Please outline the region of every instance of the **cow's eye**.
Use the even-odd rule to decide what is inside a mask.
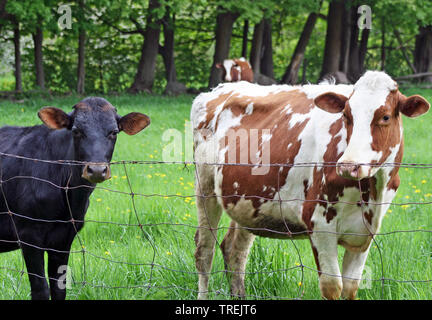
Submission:
[[[72,133],[74,137],[79,138],[83,136],[83,134],[81,130],[75,127],[72,128]]]
[[[112,130],[109,134],[108,137],[111,139],[115,139],[117,135],[119,132],[117,129],[116,130]]]
[[[383,121],[386,122],[390,120],[390,116],[386,115],[384,116],[383,117]]]

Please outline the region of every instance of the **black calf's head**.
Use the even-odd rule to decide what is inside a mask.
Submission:
[[[74,160],[88,162],[83,168],[82,177],[92,183],[97,183],[105,181],[111,177],[109,163],[111,161],[118,132],[123,131],[129,135],[133,135],[139,132],[150,124],[150,120],[148,116],[135,112],[130,113],[122,117],[118,115],[115,108],[105,99],[96,97],[91,97],[83,100],[74,106],[74,110],[68,114],[60,109],[52,107],[44,107],[38,113],[39,118],[51,129],[64,129],[71,130],[74,144],[75,154]]]

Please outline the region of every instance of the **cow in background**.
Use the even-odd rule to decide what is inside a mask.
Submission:
[[[224,82],[236,82],[241,81],[254,82],[254,76],[251,64],[243,57],[237,59],[227,59],[222,62],[224,63],[217,63],[215,67],[222,70],[222,78]]]

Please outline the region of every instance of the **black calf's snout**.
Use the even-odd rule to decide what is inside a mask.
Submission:
[[[102,182],[111,178],[110,168],[108,164],[88,164],[84,167],[82,177],[92,183],[98,183]]]

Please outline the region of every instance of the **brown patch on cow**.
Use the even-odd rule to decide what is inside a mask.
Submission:
[[[269,129],[271,134],[270,145],[270,164],[285,163],[289,164],[293,162],[300,149],[301,143],[298,138],[300,134],[304,129],[309,119],[297,124],[290,128],[289,123],[293,113],[308,113],[313,106],[312,100],[307,98],[305,94],[297,90],[286,92],[281,92],[262,97],[252,97],[233,95],[227,99],[224,109],[230,109],[235,116],[243,115],[249,103],[253,103],[253,113],[243,117],[239,128],[247,133],[250,142],[250,129],[258,130],[257,145],[261,146],[262,140],[262,130]],[[222,186],[224,207],[230,204],[235,205],[239,200],[239,196],[233,196],[236,192],[252,201],[253,207],[257,210],[262,204],[262,198],[271,200],[285,183],[288,173],[292,168],[288,166],[270,166],[267,173],[263,175],[251,175],[252,166],[239,166],[227,165],[223,167],[223,179]],[[236,136],[235,145],[236,163],[240,163],[239,157],[242,146],[242,140]],[[234,147],[233,143],[227,144],[228,140],[225,136],[220,142],[229,148],[224,157],[226,162],[232,162],[228,157],[230,151]],[[248,153],[248,164],[254,164],[259,165],[253,157]],[[289,102],[291,106],[292,113],[281,112]],[[234,181],[243,181],[235,191],[233,185]],[[234,133],[237,128],[232,128]],[[244,146],[247,151],[249,146]],[[264,191],[263,186],[267,187]]]
[[[401,141],[401,132],[400,128],[402,124],[400,114],[397,107],[399,99],[399,95],[397,90],[395,90],[390,92],[386,99],[386,101],[384,105],[375,110],[374,116],[371,124],[372,144],[371,146],[374,151],[383,153],[380,159],[376,164],[381,165],[387,159],[391,152],[391,149],[398,145]],[[389,117],[388,121],[384,121],[384,117]]]
[[[337,214],[337,212],[335,208],[333,207],[328,208],[327,210],[324,214],[326,218],[327,223],[329,223]]]
[[[308,185],[308,181],[306,178],[303,182],[304,188],[304,195],[305,199],[307,197]]]
[[[371,210],[367,211],[369,212],[364,212],[363,214],[367,221],[368,221],[369,225],[372,225],[373,211]]]
[[[400,178],[398,174],[399,169],[399,165],[395,165],[391,171],[390,174],[390,178],[387,184],[387,190],[392,190],[397,191],[398,188],[400,184]],[[395,158],[395,163],[398,164],[402,162],[403,155],[404,143],[403,138],[402,138],[399,150]]]
[[[308,190],[305,199],[303,203],[302,214],[302,219],[308,228],[308,230],[313,230],[314,225],[312,221],[312,217],[316,207],[318,204],[326,206],[326,204],[318,200],[323,200],[321,191],[322,187],[323,170],[319,170],[316,166],[313,171],[313,182],[311,186]]]
[[[253,75],[253,71],[249,63],[250,62],[239,60],[241,59],[234,59],[235,64],[239,67],[240,67],[241,73],[236,80],[234,80],[234,77],[232,76],[233,81],[237,81],[243,80],[244,81],[253,82],[254,77]],[[231,69],[231,70],[235,69],[235,67],[234,65]]]
[[[74,109],[84,111],[89,111],[91,109],[89,105],[85,103],[80,102],[74,106]]]
[[[224,94],[221,95],[214,99],[207,102],[206,105],[206,109],[207,113],[206,116],[206,120],[202,122],[198,125],[197,129],[201,129],[205,128],[209,129],[209,124],[214,117],[216,108],[226,100],[232,93],[232,90],[231,92]]]
[[[101,107],[101,108],[103,112],[106,112],[115,111],[115,108],[110,104],[106,104]]]

